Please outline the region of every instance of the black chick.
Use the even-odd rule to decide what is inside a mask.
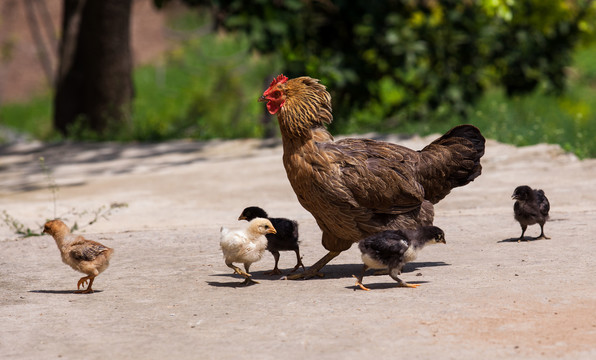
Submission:
[[[261,208],[255,206],[244,209],[238,219],[250,221],[257,217],[269,219],[278,233],[274,234],[267,234],[266,237],[268,241],[267,250],[271,252],[275,260],[274,270],[263,273],[267,275],[271,275],[282,274],[278,267],[278,264],[280,256],[280,251],[293,251],[296,253],[297,263],[291,272],[296,271],[300,266],[304,269],[299,250],[298,231],[298,222],[284,218],[269,218],[267,213]]]
[[[358,246],[362,253],[362,259],[364,263],[360,278],[353,275],[357,280],[356,284],[363,290],[370,290],[362,284],[363,277],[367,268],[378,269],[387,269],[391,278],[398,282],[398,287],[408,287],[415,288],[419,285],[409,284],[398,278],[404,265],[417,257],[417,253],[425,246],[429,244],[442,243],[446,244],[444,233],[440,228],[433,226],[422,226],[415,229],[393,230],[383,231],[372,235],[360,241]]]
[[[539,224],[541,228],[541,232],[540,236],[534,239],[548,239],[550,238],[545,236],[543,228],[545,223],[549,217],[550,204],[542,189],[535,190],[526,185],[516,187],[511,198],[517,201],[514,204],[514,218],[519,222],[523,232],[518,240],[519,243],[523,238],[528,225]]]

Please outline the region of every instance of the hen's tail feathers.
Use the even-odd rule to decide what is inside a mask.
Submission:
[[[425,189],[425,198],[435,204],[446,196],[453,188],[466,185],[481,175],[482,168],[480,161],[485,151],[485,139],[478,128],[471,125],[460,125],[450,130],[442,136],[424,148],[421,152],[420,175],[422,175],[419,181]]]

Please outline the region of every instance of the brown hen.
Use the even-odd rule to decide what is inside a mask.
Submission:
[[[480,158],[484,155],[485,139],[476,127],[469,125],[455,127],[420,151],[416,151],[396,144],[368,139],[347,139],[336,141],[324,126],[332,122],[331,96],[317,79],[302,77],[290,79],[280,74],[271,84],[258,101],[266,101],[269,112],[277,115],[283,142],[283,163],[290,183],[301,205],[313,215],[322,231],[322,244],[330,252],[302,274],[293,275],[287,278],[312,277],[329,261],[365,237],[381,231],[413,228],[432,225],[434,214],[433,205],[445,197],[455,187],[466,185],[481,174]]]

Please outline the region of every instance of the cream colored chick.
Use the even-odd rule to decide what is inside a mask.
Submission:
[[[221,247],[226,265],[234,270],[235,273],[242,276],[246,279],[241,285],[249,285],[258,282],[251,279],[251,275],[248,273],[251,264],[260,260],[267,247],[267,243],[266,234],[275,234],[276,230],[268,219],[262,218],[255,218],[249,222],[248,227],[244,229],[231,230],[223,227],[221,229],[220,247]],[[243,263],[246,271],[243,271],[232,263]]]
[[[77,293],[93,293],[92,286],[95,277],[105,270],[109,266],[109,262],[114,250],[94,241],[88,240],[78,235],[74,235],[70,233],[70,229],[61,220],[53,220],[47,222],[44,226],[43,233],[47,233],[53,237],[60,251],[63,262],[71,267],[75,270],[87,274],[77,282],[77,289],[89,282],[87,289],[74,291]]]

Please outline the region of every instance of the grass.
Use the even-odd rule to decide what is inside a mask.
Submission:
[[[128,127],[110,135],[107,139],[125,141],[159,141],[178,138],[198,139],[260,137],[264,131],[261,121],[263,114],[263,105],[255,102],[265,87],[264,80],[266,76],[277,73],[281,65],[273,59],[260,57],[249,52],[247,40],[240,35],[207,34],[189,39],[167,55],[156,65],[139,67],[134,71],[135,95],[132,124]],[[596,63],[596,45],[576,51],[573,65],[568,72],[568,89],[563,96],[558,97],[539,91],[524,97],[507,98],[500,89],[490,89],[474,107],[468,122],[477,125],[487,137],[521,146],[544,142],[560,144],[565,150],[575,153],[581,158],[596,157]],[[46,94],[21,104],[5,104],[0,107],[0,126],[10,127],[44,141],[60,139],[51,126],[51,94]],[[360,126],[338,126],[351,132],[387,131],[425,134],[444,131],[464,120],[454,118],[443,122],[432,121],[405,123],[386,122],[383,129]],[[375,116],[372,112],[363,111],[359,116]],[[83,137],[75,140],[89,140]]]

